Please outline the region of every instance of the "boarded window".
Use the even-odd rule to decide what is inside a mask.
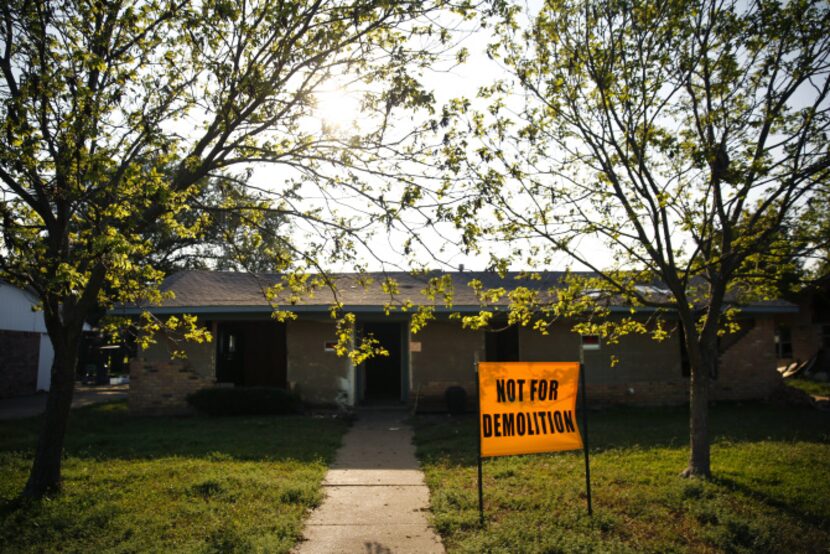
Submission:
[[[217,345],[216,380],[221,383],[232,383],[239,386],[271,386],[284,388],[286,384],[287,365],[286,324],[271,321],[251,322],[223,322],[218,325],[219,340]]]
[[[511,324],[511,326],[487,331],[485,338],[485,353],[486,361],[493,361],[508,362],[519,361],[519,331],[517,326]]]

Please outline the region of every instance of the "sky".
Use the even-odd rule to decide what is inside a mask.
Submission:
[[[509,73],[486,55],[486,46],[495,39],[488,29],[476,29],[474,21],[462,25],[459,31],[457,48],[466,48],[470,54],[466,62],[460,65],[447,61],[424,72],[421,79],[422,84],[434,93],[436,110],[453,98],[466,97],[474,102],[479,88],[499,79],[511,80]],[[457,241],[457,233],[448,226],[434,228],[418,227],[416,219],[408,217],[414,223],[423,242],[430,246],[432,253],[422,250],[417,262],[432,268],[482,270],[488,266],[491,252],[465,255],[452,244]],[[318,108],[314,118],[306,123],[311,126],[334,125],[347,134],[361,122],[355,118],[360,96],[353,91],[342,89],[337,82],[320,91]],[[407,263],[400,250],[408,235],[401,231],[380,229],[369,241],[365,268],[372,270],[408,268]],[[594,265],[607,268],[612,258],[611,250],[594,237],[584,237],[579,245],[580,252]],[[571,267],[578,270],[586,268],[561,255],[551,266],[541,267],[526,259],[513,265],[512,269],[544,269],[559,270]],[[278,168],[271,166],[258,169],[254,175],[254,184],[267,188],[270,183],[278,182],[283,178]],[[400,129],[406,129],[421,120],[422,114],[401,114],[394,124]],[[541,2],[531,2],[524,5],[524,19],[530,19],[538,10]],[[338,208],[343,214],[358,213],[348,206],[349,199],[344,199]],[[497,255],[506,254],[504,245],[484,245]],[[334,264],[333,270],[348,270],[352,264]],[[312,191],[307,191],[309,204],[318,200]],[[447,53],[448,60],[454,60],[454,50]],[[521,101],[517,91],[515,100],[518,106]],[[482,214],[482,220],[486,226],[486,214]]]
[[[480,87],[491,84],[497,78],[511,78],[501,65],[486,55],[487,45],[494,40],[490,29],[479,29],[474,21],[459,24],[456,36],[456,47],[448,52],[445,61],[424,71],[420,82],[434,94],[436,110],[453,99],[464,97],[474,102]],[[457,232],[447,225],[435,228],[421,228],[418,232],[420,238],[432,248],[432,252],[421,251],[417,262],[432,268],[449,269],[483,270],[488,266],[491,252],[500,255],[506,254],[505,246],[485,245],[488,250],[477,254],[464,254],[452,243],[457,242]],[[354,127],[362,125],[358,111],[360,94],[356,91],[342,88],[337,81],[319,91],[316,118],[306,122],[312,128],[324,125],[336,127],[346,134]],[[366,268],[373,271],[384,270],[408,269],[409,265],[401,251],[408,234],[402,231],[380,229],[367,244],[372,253],[364,258]],[[264,165],[255,171],[252,182],[257,186],[267,188],[284,177],[282,168]],[[400,113],[395,125],[404,129],[421,121],[425,113]],[[607,251],[596,241],[585,239],[585,250],[596,251],[597,260],[607,255]],[[466,61],[460,65],[454,61],[456,50],[463,47],[470,53]],[[525,14],[538,12],[539,1],[525,5]],[[307,191],[309,205],[321,199],[310,187]],[[336,264],[331,270],[349,270],[352,264]],[[569,262],[564,256],[557,266],[546,269],[563,269]],[[343,213],[357,213],[348,208],[344,203],[337,208]],[[512,269],[545,269],[540,267],[529,267],[524,263]],[[417,227],[417,218],[407,217],[408,221]]]

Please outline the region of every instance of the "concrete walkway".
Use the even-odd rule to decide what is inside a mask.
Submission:
[[[298,554],[360,553],[364,554],[399,553],[445,553],[442,543],[427,521],[429,494],[415,456],[411,428],[404,423],[407,413],[395,411],[368,411],[360,413],[357,421],[344,438],[344,443],[324,481],[326,497],[322,505],[311,514],[304,531],[304,541],[294,550]]]

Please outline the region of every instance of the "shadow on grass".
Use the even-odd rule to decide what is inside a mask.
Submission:
[[[720,477],[713,477],[711,481],[716,484],[722,486],[730,491],[739,493],[765,505],[787,514],[796,520],[806,522],[819,528],[830,529],[830,523],[825,516],[804,511],[794,504],[780,499],[755,488],[750,487],[733,479]]]
[[[329,418],[297,416],[219,417],[192,416],[186,417],[140,417],[128,415],[125,401],[90,406],[72,411],[64,450],[67,457],[102,460],[115,459],[151,459],[173,457],[205,458],[218,461],[229,459],[249,461],[267,461],[294,460],[301,462],[323,461],[329,464],[347,425],[346,421]],[[0,453],[33,452],[42,422],[41,416],[22,420],[0,422]]]
[[[710,434],[713,442],[801,441],[830,443],[830,413],[816,410],[810,407],[794,407],[755,402],[741,403],[721,403],[710,408]],[[612,408],[588,412],[591,451],[617,448],[665,448],[684,447],[688,444],[689,420],[687,407],[663,407],[659,408]],[[439,460],[452,465],[469,466],[476,464],[476,419],[474,415],[451,417],[442,414],[415,417],[416,440],[421,458],[429,463]]]

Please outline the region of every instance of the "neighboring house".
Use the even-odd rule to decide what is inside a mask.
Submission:
[[[821,372],[830,373],[830,274],[818,280],[798,293],[791,301],[799,307],[797,313],[778,314],[775,319],[775,338],[776,356],[780,368],[795,363],[807,362],[816,358],[810,373]]]
[[[553,323],[547,336],[525,327],[508,327],[493,331],[463,329],[459,321],[449,318],[450,312],[477,313],[481,308],[468,281],[479,279],[486,287],[549,287],[558,282],[562,274],[545,273],[540,280],[529,280],[511,272],[503,280],[493,273],[450,273],[454,286],[453,307],[445,308],[440,298],[434,302],[436,318],[415,335],[409,329],[410,314],[398,310],[387,316],[383,308],[391,299],[380,287],[384,274],[373,275],[375,285],[365,288],[353,273],[334,276],[343,310],[357,314],[359,334],[372,334],[388,349],[390,356],[373,358],[357,367],[335,354],[336,328],[328,313],[334,297],[328,289],[283,308],[293,311],[297,317],[282,324],[273,320],[262,289],[278,281],[279,276],[205,271],[183,271],[168,278],[161,288],[176,295],[151,311],[160,317],[187,313],[196,315],[215,337],[211,344],[175,343],[163,337],[131,363],[130,409],[135,412],[166,413],[186,410],[186,396],[199,388],[213,386],[277,386],[297,391],[309,403],[323,405],[392,402],[416,404],[419,410],[445,409],[444,394],[449,386],[462,385],[471,400],[475,392],[473,360],[514,361],[578,361],[580,337],[571,331],[572,322]],[[599,351],[585,352],[587,392],[592,403],[679,404],[688,401],[688,366],[677,332],[661,343],[646,336],[627,336],[614,346],[603,345]],[[719,372],[711,387],[713,399],[766,398],[780,385],[774,345],[774,316],[798,309],[788,302],[774,301],[742,308],[742,331],[723,340]],[[427,278],[398,273],[389,275],[400,283],[397,299],[422,304],[427,301],[420,293]],[[629,306],[612,307],[612,318],[630,314]],[[181,348],[188,354],[185,360],[171,359],[172,350]],[[136,316],[140,308],[121,308],[118,313]],[[620,361],[612,367],[611,355]]]
[[[40,391],[48,390],[50,386],[51,367],[54,354],[52,345],[45,328],[43,313],[34,309],[38,304],[37,298],[29,292],[15,287],[0,279],[0,398],[30,394]]]

